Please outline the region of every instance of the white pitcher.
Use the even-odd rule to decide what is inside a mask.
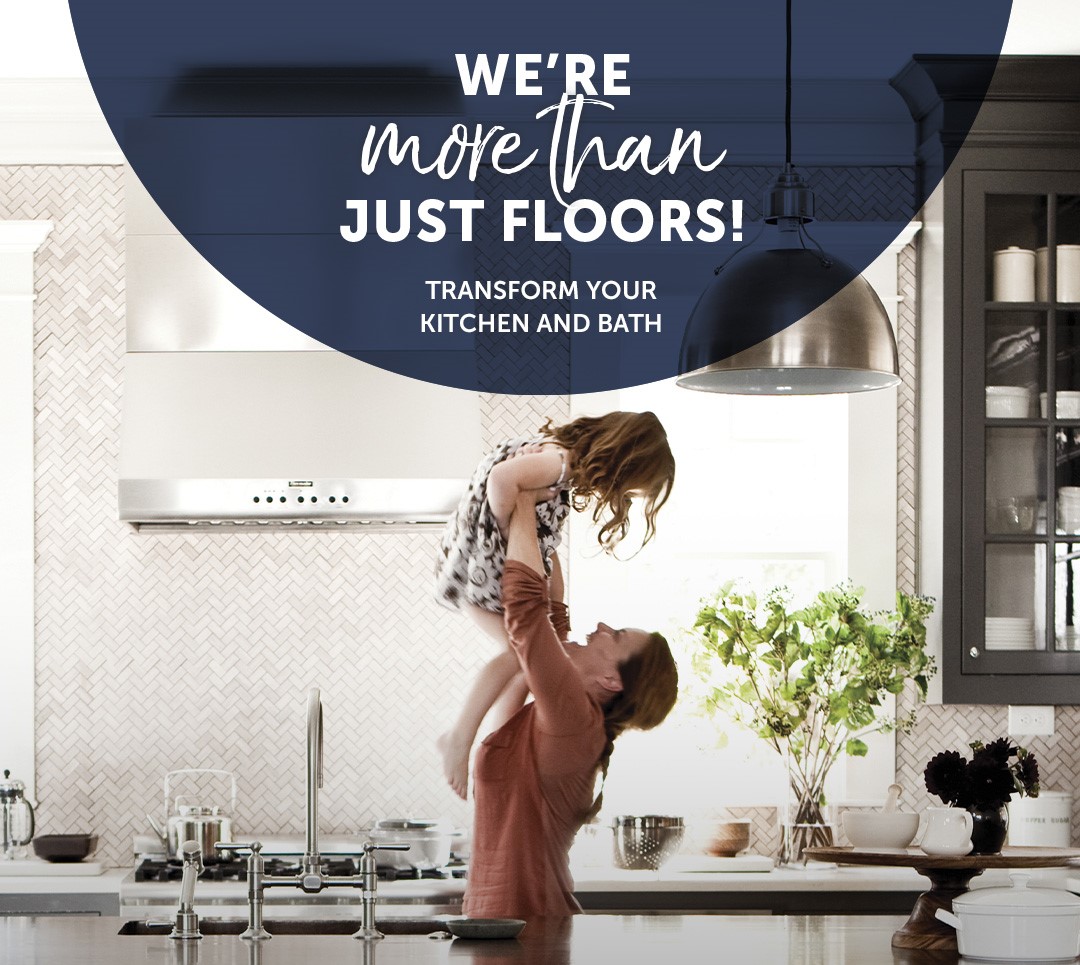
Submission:
[[[919,846],[927,855],[944,856],[964,856],[971,852],[973,845],[971,839],[973,824],[972,815],[965,809],[954,807],[930,807],[925,810],[925,829]]]

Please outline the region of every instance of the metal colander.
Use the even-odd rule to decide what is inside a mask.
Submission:
[[[614,862],[617,867],[627,870],[657,870],[676,853],[684,835],[684,823],[681,817],[655,815],[635,816],[622,815],[613,820],[614,842]]]

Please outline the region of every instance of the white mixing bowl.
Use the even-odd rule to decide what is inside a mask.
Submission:
[[[885,812],[879,811],[873,812],[845,811],[842,816],[842,824],[845,835],[854,847],[869,849],[904,849],[911,843],[918,829],[919,817],[917,813],[902,811]]]

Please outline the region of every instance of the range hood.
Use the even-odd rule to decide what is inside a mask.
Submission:
[[[125,199],[128,218],[126,292],[127,350],[125,357],[119,465],[119,518],[140,527],[314,529],[442,524],[456,506],[481,453],[479,395],[403,377],[326,348],[264,310],[214,270],[171,225],[129,171]]]

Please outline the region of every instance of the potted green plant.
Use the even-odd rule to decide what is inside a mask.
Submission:
[[[935,671],[934,659],[925,651],[925,620],[933,609],[933,600],[898,592],[894,611],[870,613],[859,608],[864,590],[845,583],[819,593],[810,604],[791,610],[789,593],[783,586],[772,589],[761,601],[755,594],[742,592],[730,581],[713,597],[703,599],[689,636],[694,674],[703,686],[698,696],[700,710],[711,715],[719,711],[768,742],[787,762],[791,801],[780,858],[784,864],[802,860],[805,847],[832,844],[832,832],[823,817],[825,779],[841,754],[859,756],[867,754],[867,734],[913,727],[917,707],[901,718],[885,710],[886,697],[899,694],[910,680],[917,692],[918,702],[925,700],[928,681]]]

